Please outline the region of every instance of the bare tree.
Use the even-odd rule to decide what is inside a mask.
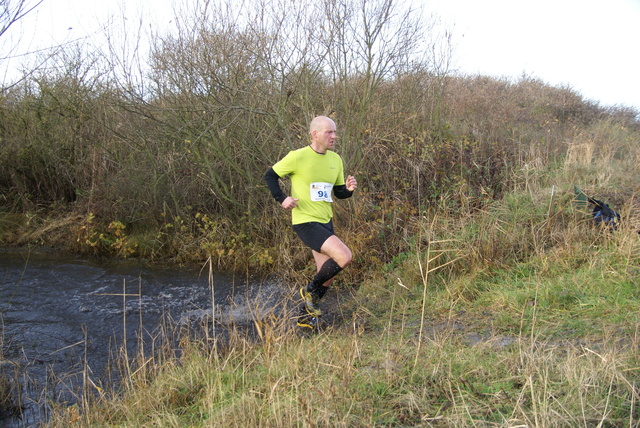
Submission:
[[[15,24],[39,6],[44,0],[38,0],[34,1],[26,0],[0,0],[0,38],[4,38],[8,30]],[[1,60],[6,59],[12,51],[16,49],[19,40],[11,44],[7,45],[3,40],[4,49],[8,50],[9,53],[5,53],[0,59]]]
[[[1,38],[11,26],[23,18],[29,13],[39,6],[44,0],[37,0],[35,3],[28,0],[0,0],[0,36]]]
[[[5,60],[12,57],[19,45],[21,39],[11,40],[7,41],[8,31],[11,27],[22,19],[28,14],[36,9],[44,0],[0,0],[0,39],[2,40],[0,54],[0,65]]]

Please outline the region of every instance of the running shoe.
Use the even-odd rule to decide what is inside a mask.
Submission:
[[[314,293],[308,292],[305,285],[300,289],[300,293],[305,303],[306,312],[313,317],[318,317],[322,315],[322,311],[319,306],[319,298]]]
[[[306,309],[303,308],[303,314],[299,316],[296,322],[297,326],[304,328],[315,329],[318,325],[318,321],[317,317],[312,316],[307,313]]]

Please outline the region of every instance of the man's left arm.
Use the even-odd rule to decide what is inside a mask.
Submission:
[[[344,185],[339,185],[334,187],[333,191],[335,196],[339,199],[345,199],[351,197],[353,193],[357,187],[357,182],[354,176],[349,175]]]

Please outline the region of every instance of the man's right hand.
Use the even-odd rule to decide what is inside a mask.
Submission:
[[[298,206],[297,202],[298,200],[299,199],[288,196],[281,204],[284,209],[290,210]]]

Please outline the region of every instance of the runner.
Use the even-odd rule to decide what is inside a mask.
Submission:
[[[352,261],[352,254],[349,248],[335,235],[332,222],[333,212],[332,208],[333,196],[339,199],[350,198],[358,185],[355,177],[349,175],[345,182],[342,158],[333,151],[337,137],[335,122],[327,116],[319,116],[311,120],[310,129],[311,145],[290,152],[266,172],[265,180],[272,195],[284,209],[291,210],[293,229],[304,244],[311,248],[318,271],[309,284],[300,288],[300,293],[305,303],[304,307],[309,316],[301,318],[297,325],[310,328],[322,314],[319,303],[336,275]],[[291,196],[283,193],[278,179],[289,175],[291,182]]]

